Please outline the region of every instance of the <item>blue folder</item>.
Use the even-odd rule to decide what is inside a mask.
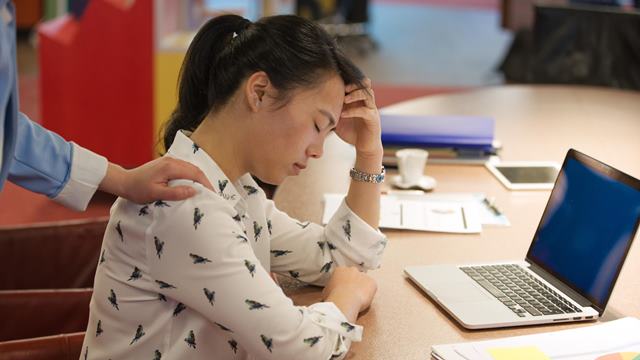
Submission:
[[[481,150],[489,152],[494,151],[493,147],[495,123],[494,118],[471,116],[447,116],[413,115],[381,114],[382,139],[383,145],[398,147],[421,147],[466,149]]]

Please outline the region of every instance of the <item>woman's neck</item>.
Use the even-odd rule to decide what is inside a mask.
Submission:
[[[236,182],[241,176],[248,172],[248,168],[245,164],[243,150],[246,146],[243,134],[242,126],[244,122],[242,119],[250,114],[243,114],[239,111],[233,111],[233,106],[226,106],[224,110],[214,114],[209,114],[196,129],[191,136],[191,140],[195,143],[213,159],[224,173],[232,182]]]

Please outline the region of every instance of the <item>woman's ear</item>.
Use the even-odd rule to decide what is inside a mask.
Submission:
[[[263,105],[262,103],[265,96],[270,85],[270,81],[267,74],[263,71],[259,71],[254,73],[247,79],[244,91],[245,91],[245,96],[248,106],[253,112],[257,112]]]

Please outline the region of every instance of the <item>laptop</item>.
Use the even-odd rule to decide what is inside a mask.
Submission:
[[[561,322],[596,320],[604,311],[640,223],[640,180],[626,174],[571,148],[567,154],[524,261],[470,265],[449,265],[413,266],[405,268],[405,274],[463,326],[470,329],[492,328]]]

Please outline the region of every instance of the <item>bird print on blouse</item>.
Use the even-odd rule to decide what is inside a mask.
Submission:
[[[321,250],[323,255],[324,255],[325,249],[325,243],[327,242],[323,241],[317,241],[317,243]]]
[[[193,264],[201,264],[210,263],[213,262],[209,259],[196,254],[190,253],[189,254],[189,255],[193,261]]]
[[[246,243],[248,242],[248,238],[245,236],[241,234],[237,234],[236,237],[236,238],[241,240],[242,243]]]
[[[205,296],[210,304],[213,306],[215,301],[215,291],[212,291],[206,288],[203,288],[203,289]]]
[[[158,350],[157,349],[154,351],[154,355],[153,360],[161,360],[162,356],[162,353]]]
[[[184,340],[190,348],[196,349],[196,342],[195,335],[193,330],[190,330],[187,336]]]
[[[108,298],[109,301],[114,308],[119,311],[119,307],[117,302],[117,298],[116,294],[113,289],[110,289],[110,295]]]
[[[101,253],[100,260],[99,259],[99,264],[101,264],[105,262],[106,260],[105,255],[106,249],[103,249]]]
[[[116,228],[117,233],[120,238],[121,242],[124,242],[124,237],[122,228],[121,223],[121,221],[118,221],[115,228]]]
[[[149,206],[147,205],[145,205],[141,207],[138,213],[138,216],[144,216],[148,215]]]
[[[100,336],[103,332],[101,320],[98,320],[96,330],[96,337]]]
[[[145,333],[142,325],[138,325],[134,336],[130,344],[128,345],[132,345],[145,335]]]
[[[176,306],[173,312],[173,316],[175,317],[176,316],[186,309],[186,307],[183,303],[179,302]]]
[[[263,343],[269,352],[272,353],[272,349],[273,343],[272,338],[270,338],[262,334],[260,336]]]
[[[249,308],[249,310],[259,310],[267,308],[269,308],[269,306],[265,304],[260,303],[256,301],[248,299],[246,299],[245,302],[245,304],[247,304]]]
[[[298,271],[289,271],[289,273],[293,278],[298,279],[300,274],[299,273]]]
[[[260,237],[263,227],[260,225],[255,221],[253,223],[254,236],[254,240],[257,242],[259,237]]]
[[[229,181],[226,179],[222,180],[218,180],[218,187],[221,194],[223,193]]]
[[[229,344],[231,348],[235,355],[237,353],[238,347],[237,348],[238,344],[234,339],[232,339],[228,341],[228,345]]]
[[[170,207],[170,205],[162,200],[158,200],[154,202],[154,207],[164,208],[169,207]]]
[[[256,268],[254,263],[250,262],[250,261],[245,259],[244,262],[245,267],[247,268],[252,278],[253,277],[254,277],[255,272],[255,268]]]
[[[234,221],[239,222],[241,222],[241,217],[239,213],[237,214],[232,217]]]
[[[134,281],[140,279],[142,275],[141,272],[141,270],[136,266],[133,271],[128,280],[126,281]]]
[[[322,337],[323,336],[314,336],[316,337],[305,338],[303,341],[304,343],[310,345],[308,346],[312,347],[317,344]]]
[[[304,229],[310,225],[310,222],[308,221],[304,222],[296,222],[296,224],[302,228],[303,229]]]
[[[173,285],[163,281],[159,280],[155,280],[155,282],[159,285],[160,289],[175,289],[177,288]]]
[[[342,322],[341,325],[347,332],[353,331],[355,328],[355,326],[347,322]]]
[[[165,295],[160,293],[158,293],[158,300],[162,301],[167,302],[167,299]]]
[[[248,195],[252,195],[257,193],[258,191],[258,189],[250,185],[243,185],[243,187],[246,191]]]
[[[158,259],[160,259],[163,251],[163,249],[165,242],[160,240],[157,236],[154,236],[154,243]]]
[[[193,154],[194,154],[201,148],[195,143],[192,144]]]
[[[337,248],[332,242],[328,241],[326,243],[328,248],[332,251],[337,249]]]
[[[220,195],[225,199],[227,200],[231,200],[235,199],[235,194],[226,194],[224,191],[227,186],[229,182],[228,178],[223,180],[218,180],[218,184],[219,194]]]
[[[196,231],[201,222],[204,215],[198,207],[197,206],[194,210],[194,217],[193,215],[194,227]]]
[[[286,250],[272,250],[270,251],[275,257],[279,257],[284,256],[293,252],[294,251]]]
[[[269,233],[269,235],[272,235],[272,223],[270,219],[268,219],[267,222],[267,229]]]
[[[342,227],[345,235],[348,241],[351,241],[351,223],[349,219],[347,219]]]
[[[230,332],[233,333],[233,331],[227,327],[219,323],[215,322],[215,323],[218,327],[224,331]]]
[[[326,273],[328,273],[332,267],[333,261],[328,261],[330,262],[325,263],[322,267],[320,271]]]

